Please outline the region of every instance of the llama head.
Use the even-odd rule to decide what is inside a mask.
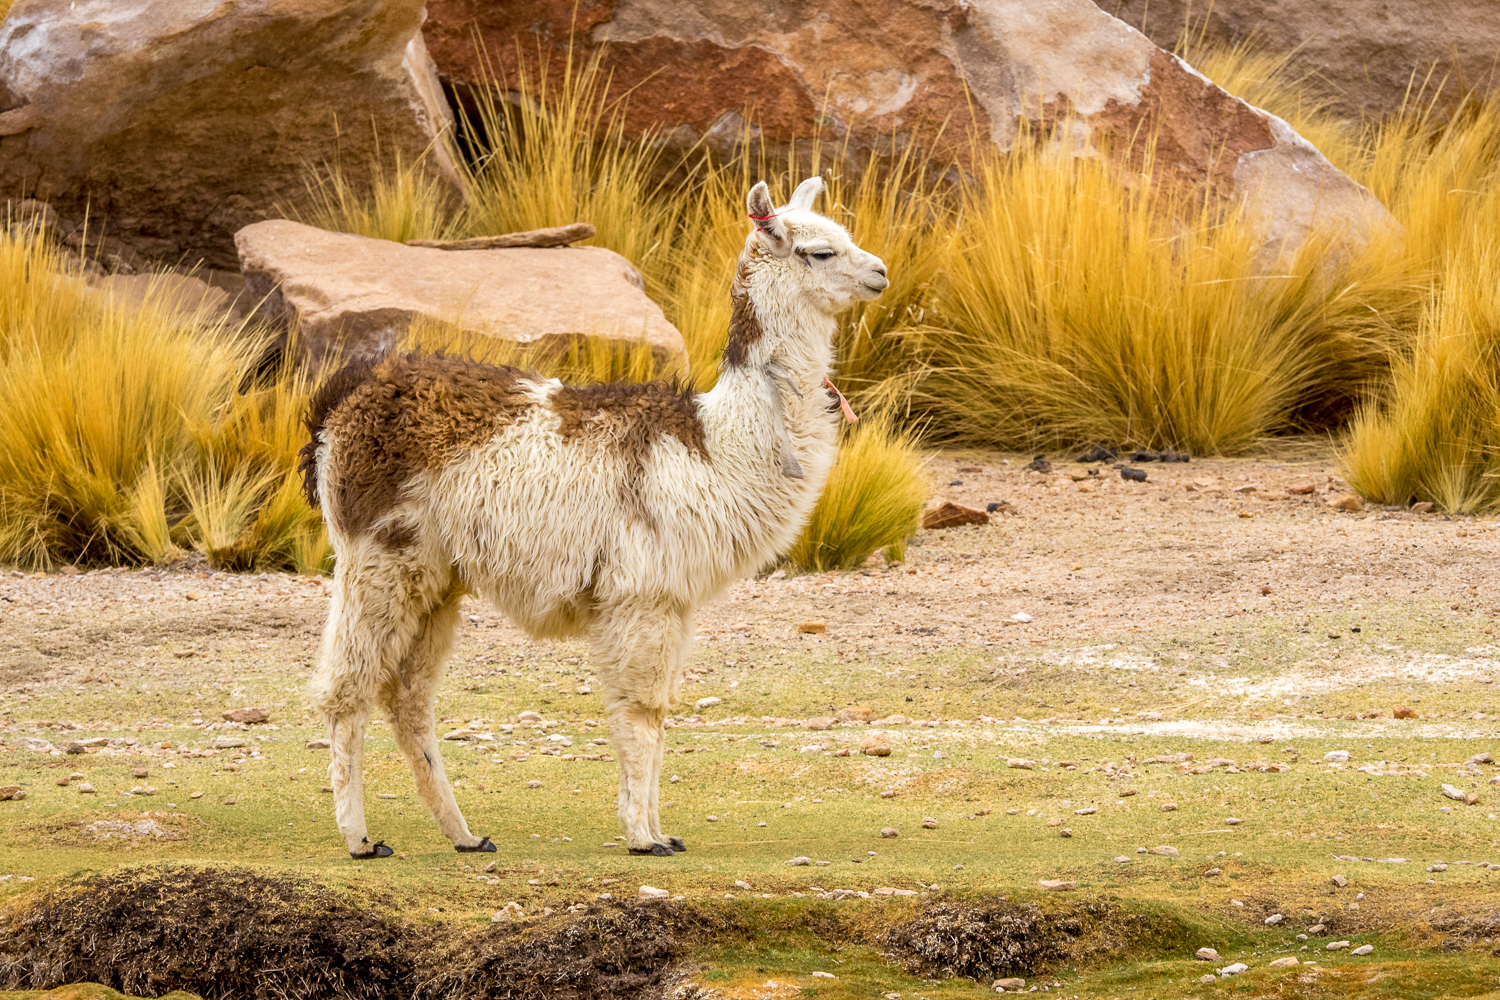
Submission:
[[[831,315],[846,309],[856,301],[876,299],[889,284],[884,263],[876,256],[856,246],[843,226],[812,211],[812,204],[823,189],[822,179],[813,176],[799,185],[786,205],[776,209],[763,180],[752,188],[747,197],[748,214],[756,227],[747,239],[746,255],[764,260],[782,296],[797,297],[821,313]]]

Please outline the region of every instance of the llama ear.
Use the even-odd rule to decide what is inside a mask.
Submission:
[[[796,189],[787,205],[788,210],[810,210],[816,199],[824,190],[824,183],[821,178],[816,176],[804,180]]]
[[[767,185],[763,181],[756,184],[750,191],[747,197],[747,205],[748,213],[764,243],[776,256],[785,257],[790,253],[790,241],[785,227],[771,199]]]

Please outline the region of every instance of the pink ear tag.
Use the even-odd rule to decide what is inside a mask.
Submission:
[[[837,397],[844,416],[849,423],[857,422],[857,418],[847,400],[826,375],[823,384],[828,390],[831,393]]]

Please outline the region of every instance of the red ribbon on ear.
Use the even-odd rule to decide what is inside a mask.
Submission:
[[[826,375],[822,385],[833,395],[837,397],[844,416],[849,423],[854,423],[858,419],[847,400],[844,396],[831,381]]]
[[[772,213],[771,215],[763,216],[755,216],[751,215],[747,217],[755,221],[765,221],[777,217],[783,213]]]

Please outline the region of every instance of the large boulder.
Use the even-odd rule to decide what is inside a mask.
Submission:
[[[628,260],[607,249],[595,247],[522,248],[451,251],[330,232],[286,220],[268,220],[243,228],[235,237],[249,294],[272,322],[297,325],[301,343],[312,361],[323,366],[344,359],[374,356],[396,346],[415,319],[451,325],[465,333],[547,348],[585,337],[649,345],[659,365],[686,369],[686,350],[682,336],[644,292],[642,278]]]
[[[1198,0],[1101,0],[1102,5],[1165,47],[1174,47],[1184,34],[1226,46],[1248,41],[1267,52],[1289,54],[1288,75],[1306,82],[1346,115],[1385,116],[1400,109],[1414,78],[1418,84],[1429,77],[1433,85],[1443,85],[1445,98],[1457,98],[1468,86],[1493,95],[1500,92],[1500,3],[1490,0],[1342,0],[1334,7],[1325,0],[1243,0],[1211,4]]]
[[[234,265],[233,233],[247,223],[272,216],[304,193],[304,171],[338,160],[347,177],[358,183],[378,157],[426,163],[457,188],[458,174],[438,138],[453,122],[422,40],[422,0],[16,0],[0,27],[0,192],[38,194],[76,226],[88,211],[91,243],[103,231],[126,250],[150,259],[223,267]]]
[[[764,140],[774,143],[815,135],[848,140],[856,148],[881,149],[916,130],[948,122],[949,154],[961,159],[963,135],[969,122],[1003,149],[1016,139],[1018,120],[1051,128],[1065,115],[1082,122],[1084,147],[1138,157],[1144,136],[1158,135],[1155,179],[1249,201],[1267,243],[1297,245],[1315,225],[1329,227],[1359,245],[1391,217],[1371,194],[1339,171],[1281,120],[1232,97],[1122,21],[1087,0],[820,0],[795,5],[773,0],[621,0],[577,7],[553,0],[430,0],[427,40],[441,74],[457,88],[485,85],[492,70],[503,88],[518,86],[520,53],[575,44],[574,63],[597,52],[617,94],[631,90],[625,123],[636,133],[656,128],[680,146],[705,140],[710,147],[741,135],[748,106]],[[489,61],[476,53],[475,36],[483,42]],[[560,72],[565,60],[553,57],[550,71]]]

